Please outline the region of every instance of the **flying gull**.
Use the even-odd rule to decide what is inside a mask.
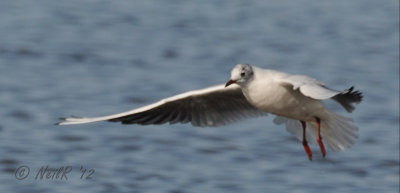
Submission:
[[[63,118],[59,125],[67,125],[88,123],[102,121],[120,122],[124,124],[139,124],[143,125],[171,123],[190,123],[194,126],[219,126],[246,118],[266,115],[268,112],[277,115],[273,122],[277,124],[286,124],[286,129],[300,139],[310,161],[313,153],[307,143],[318,144],[323,157],[327,154],[322,138],[333,151],[342,151],[354,144],[358,136],[358,129],[353,123],[352,119],[338,114],[325,108],[323,100],[331,99],[339,103],[350,114],[354,109],[353,103],[360,103],[363,97],[361,92],[355,91],[353,87],[343,91],[338,91],[328,88],[322,83],[310,77],[303,75],[294,75],[278,71],[261,68],[247,64],[238,64],[232,69],[230,80],[225,84],[218,85],[203,89],[186,92],[178,95],[163,99],[155,103],[125,112],[101,117],[75,117]]]

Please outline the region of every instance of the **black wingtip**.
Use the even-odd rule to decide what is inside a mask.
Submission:
[[[355,108],[352,103],[357,103],[357,104],[361,102],[363,98],[362,92],[358,91],[359,90],[354,90],[354,86],[353,86],[348,89],[345,90],[339,94],[333,97],[333,99],[339,103],[345,108],[347,112],[351,113]]]
[[[59,117],[61,118],[57,118],[61,121],[54,124],[54,125],[58,125],[57,126],[61,125],[62,122],[67,121],[68,117]],[[69,117],[74,118],[83,118],[81,117],[72,115]]]
[[[354,90],[354,86],[351,87],[343,92],[343,94],[345,97],[350,99],[352,101],[350,102],[360,103],[362,101],[363,97],[363,96],[362,92],[358,91],[359,90]]]
[[[54,125],[58,126],[62,124],[61,123],[67,119],[66,117],[62,117],[58,118],[61,122],[54,123]]]

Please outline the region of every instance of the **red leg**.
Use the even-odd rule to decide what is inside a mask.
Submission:
[[[302,143],[305,150],[307,154],[310,161],[312,160],[312,152],[309,146],[308,147],[308,143],[306,139],[306,122],[302,121],[301,122],[303,129],[303,138]]]
[[[322,141],[322,138],[320,134],[320,120],[317,116],[316,118],[317,124],[317,141],[318,143],[323,157],[325,157],[326,153],[326,151],[324,145]]]

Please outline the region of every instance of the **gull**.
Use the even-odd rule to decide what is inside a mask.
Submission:
[[[101,117],[78,117],[60,118],[64,120],[57,125],[70,125],[96,122],[101,121],[120,122],[124,124],[138,124],[142,125],[171,123],[190,123],[194,126],[220,126],[246,118],[266,115],[269,113],[277,115],[273,122],[277,124],[286,124],[286,129],[301,141],[309,160],[312,161],[312,151],[307,143],[318,144],[323,158],[327,154],[322,138],[333,151],[343,151],[355,143],[358,137],[358,127],[354,125],[352,119],[338,114],[325,107],[323,100],[331,99],[339,103],[350,114],[355,108],[352,103],[360,103],[363,97],[361,92],[355,91],[354,87],[341,91],[331,89],[315,79],[304,75],[294,75],[274,70],[260,68],[249,64],[238,64],[232,69],[230,79],[227,83],[206,88],[187,92],[163,99],[152,104],[125,112]]]

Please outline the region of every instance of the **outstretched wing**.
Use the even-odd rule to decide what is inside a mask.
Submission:
[[[105,121],[120,122],[123,124],[140,124],[144,125],[151,124],[163,124],[169,122],[170,124],[191,122],[192,125],[197,126],[219,126],[245,118],[265,115],[266,113],[256,108],[249,103],[242,93],[240,87],[236,86],[232,86],[225,88],[224,85],[218,85],[212,87],[188,92],[164,99],[152,104],[146,106],[122,113],[107,116],[87,118],[83,117],[75,117],[65,118],[63,122],[57,123],[60,125],[64,125],[88,123],[100,121]]]
[[[280,81],[282,85],[289,86],[293,88],[293,90],[299,89],[302,94],[308,97],[319,100],[332,99],[341,104],[348,112],[352,112],[354,109],[353,103],[360,103],[362,100],[362,93],[358,91],[353,91],[354,87],[348,89],[343,91],[338,91],[331,89],[327,88],[324,84],[310,77],[302,75],[292,75],[277,80]]]

